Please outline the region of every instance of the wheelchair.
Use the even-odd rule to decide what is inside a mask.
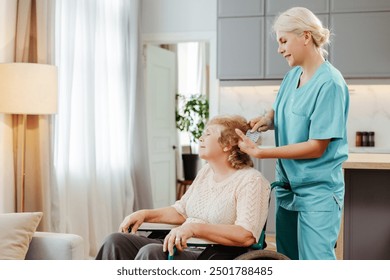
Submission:
[[[266,222],[259,238],[258,242],[248,247],[244,247],[226,246],[214,243],[204,239],[194,238],[188,239],[187,244],[188,247],[192,247],[205,248],[199,256],[197,260],[289,260],[288,257],[280,253],[266,249],[267,245],[265,241]],[[149,232],[148,238],[164,239],[167,234],[169,233],[172,228],[177,227],[177,225],[154,223],[143,223],[138,229],[138,231]],[[271,191],[276,187],[288,188],[290,186],[283,182],[275,182],[271,184]],[[168,260],[173,260],[175,256],[168,256]]]

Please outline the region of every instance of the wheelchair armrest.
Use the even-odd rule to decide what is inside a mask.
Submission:
[[[192,237],[187,240],[187,246],[195,246],[202,247],[215,244],[219,244],[205,239],[204,239]]]
[[[174,228],[179,226],[179,225],[160,223],[153,223],[145,222],[141,224],[141,226],[137,229],[140,231],[146,231],[163,230],[170,230]]]
[[[160,223],[153,223],[145,222],[141,224],[141,225],[138,229],[138,231],[152,231],[150,232],[157,231],[169,231],[174,228],[179,226],[179,225]],[[218,244],[205,239],[196,238],[192,237],[194,238],[189,238],[187,241],[187,245],[190,246],[199,246],[201,247],[213,244]]]
[[[137,232],[141,235],[156,239],[164,239],[166,235],[170,232],[171,229],[177,227],[178,225],[169,224],[157,223],[149,223],[145,222],[139,227]]]

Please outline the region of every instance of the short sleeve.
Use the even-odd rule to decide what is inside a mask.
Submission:
[[[346,132],[346,116],[347,100],[346,96],[348,93],[346,88],[337,84],[332,81],[329,81],[323,85],[318,96],[314,110],[310,118],[311,123],[309,137],[311,139],[327,139],[342,138]]]

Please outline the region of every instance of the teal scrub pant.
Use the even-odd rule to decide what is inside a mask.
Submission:
[[[336,258],[334,249],[338,236],[340,228],[342,211],[336,201],[332,211],[326,212],[316,212],[292,211],[285,209],[277,204],[276,211],[276,241],[277,251],[285,255],[294,260],[335,260]]]

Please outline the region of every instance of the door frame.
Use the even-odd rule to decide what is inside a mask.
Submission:
[[[142,34],[142,39],[143,45],[150,44],[174,44],[188,42],[192,42],[201,41],[209,43],[209,94],[210,118],[218,114],[219,112],[219,96],[218,92],[219,88],[219,82],[217,78],[216,64],[217,58],[216,54],[217,48],[217,43],[216,36],[215,32],[190,32],[186,33],[152,33]]]

